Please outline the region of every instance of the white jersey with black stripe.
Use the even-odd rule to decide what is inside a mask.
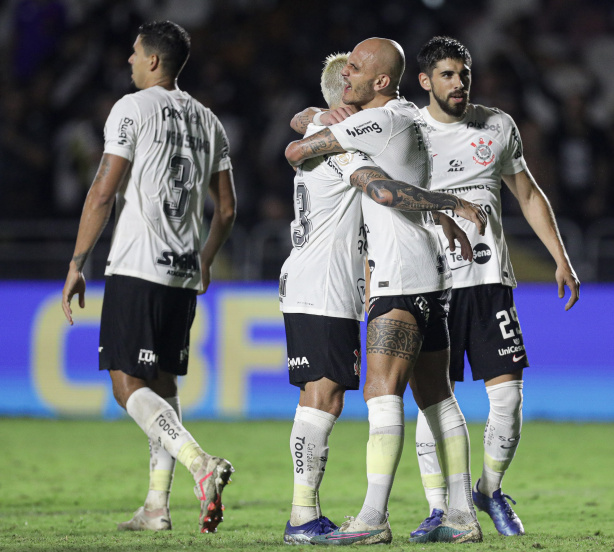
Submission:
[[[349,153],[309,159],[298,168],[294,181],[294,199],[295,219],[291,224],[292,251],[281,269],[279,293],[281,311],[285,313],[302,313],[360,320],[364,318],[365,287],[364,270],[366,243],[361,207],[361,191],[350,185],[350,177],[358,168],[375,165],[368,157],[360,153]],[[306,136],[323,129],[319,126],[309,125]]]
[[[454,288],[467,287],[483,284],[499,283],[516,288],[516,283],[502,226],[501,209],[501,175],[511,175],[526,169],[519,132],[512,118],[498,109],[470,104],[466,114],[459,122],[446,124],[435,120],[424,106],[421,111],[425,120],[433,157],[432,190],[447,192],[483,206],[488,216],[488,222],[484,236],[480,236],[475,225],[463,219],[454,218],[466,232],[474,250],[474,262],[464,261],[457,251],[453,253],[446,247],[446,257],[452,269]],[[451,212],[447,212],[451,216],[455,215]]]
[[[207,236],[203,218],[204,204],[211,177],[214,173],[232,168],[226,135],[220,122],[213,113],[185,92],[155,86],[123,97],[113,107],[105,125],[105,153],[121,156],[132,162],[129,180],[120,190],[116,199],[116,221],[105,275],[120,274],[139,278],[173,287],[202,290],[199,253]]]
[[[371,274],[370,297],[384,295],[409,295],[443,290],[452,287],[450,271],[430,212],[405,212],[384,207],[364,196],[362,202],[363,214],[368,233],[369,248],[368,253]],[[363,151],[392,178],[426,189],[430,187],[431,162],[427,138],[423,132],[425,123],[418,109],[414,104],[403,99],[390,100],[384,107],[366,109],[329,128],[342,147],[348,151]]]

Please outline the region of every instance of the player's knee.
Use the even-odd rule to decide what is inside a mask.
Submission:
[[[491,386],[486,388],[489,397],[491,413],[502,417],[517,418],[521,415],[523,400],[523,380],[515,380]]]

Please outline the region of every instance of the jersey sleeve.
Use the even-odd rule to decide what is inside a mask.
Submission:
[[[374,108],[358,112],[339,123],[328,127],[339,143],[346,151],[353,152],[360,151],[370,156],[378,156],[386,147],[392,134],[392,120],[389,114],[383,109]]]
[[[104,153],[114,154],[124,158],[132,162],[134,158],[137,134],[138,134],[137,128],[139,113],[135,103],[127,96],[125,96],[115,103],[107,119],[104,130],[105,143],[104,146]]]
[[[353,173],[360,169],[369,167],[370,168],[378,168],[377,164],[367,155],[362,152],[358,151],[353,153],[346,153],[335,156],[335,162],[341,172],[343,181],[350,186],[352,186],[350,180]]]
[[[517,126],[511,117],[505,113],[501,113],[502,120],[502,124],[505,134],[506,145],[502,159],[502,174],[507,175],[516,174],[527,169],[526,161],[523,156],[523,152],[522,141]]]
[[[232,165],[229,153],[229,142],[225,130],[217,117],[214,117],[215,124],[214,126],[215,138],[214,142],[215,146],[213,153],[212,173],[219,172],[225,170],[232,169]]]

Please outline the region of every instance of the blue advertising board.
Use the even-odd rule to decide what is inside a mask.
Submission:
[[[69,326],[60,307],[62,282],[1,282],[0,287],[0,416],[116,418],[125,415],[113,399],[108,373],[98,371],[98,333],[103,291],[102,283],[88,283],[85,309],[75,308],[75,326]],[[200,298],[191,336],[189,375],[181,379],[180,394],[186,418],[293,418],[299,391],[288,384],[284,328],[275,283],[216,283]],[[610,396],[614,383],[614,343],[610,313],[614,304],[614,286],[583,285],[581,301],[567,313],[554,284],[521,284],[515,292],[515,299],[531,367],[525,371],[524,419],[583,420],[614,420],[614,403]],[[472,382],[468,368],[463,383],[457,384],[456,395],[468,420],[485,420],[488,410],[488,400],[482,382]],[[367,417],[361,391],[347,393],[344,417]],[[405,397],[406,416],[411,417],[418,412],[408,392]],[[363,354],[363,380],[366,365]]]

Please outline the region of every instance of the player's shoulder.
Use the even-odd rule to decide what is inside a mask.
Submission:
[[[479,104],[469,104],[465,119],[467,128],[476,128],[484,130],[499,130],[504,132],[515,126],[513,118],[501,109],[494,107],[489,107]]]

